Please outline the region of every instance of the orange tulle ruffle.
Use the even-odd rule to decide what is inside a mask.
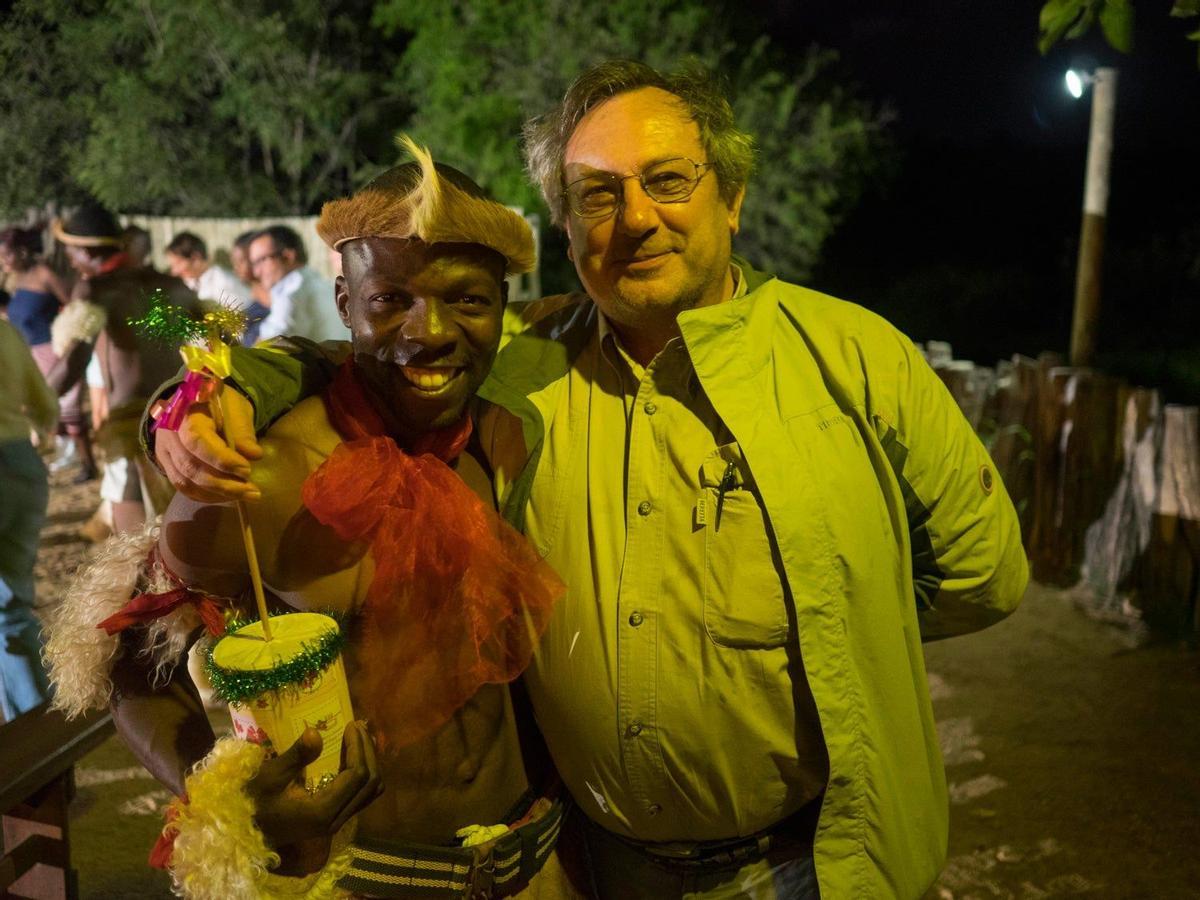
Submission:
[[[565,586],[529,543],[473,491],[448,465],[463,451],[472,429],[468,416],[453,427],[424,435],[406,453],[385,431],[383,420],[371,405],[350,361],[346,362],[324,397],[330,420],[345,440],[305,482],[302,501],[311,513],[346,542],[368,540],[375,569],[364,606],[354,685],[359,714],[367,716],[383,748],[409,745],[434,733],[485,684],[508,683],[525,669]]]

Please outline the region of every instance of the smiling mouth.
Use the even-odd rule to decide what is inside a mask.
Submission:
[[[422,393],[429,394],[436,394],[441,392],[458,380],[466,369],[459,367],[447,367],[429,368],[409,366],[403,366],[399,369],[407,381],[415,388]]]
[[[639,269],[646,268],[652,268],[663,262],[670,256],[672,251],[664,251],[657,253],[640,255],[626,258],[620,261],[621,265],[627,268]]]

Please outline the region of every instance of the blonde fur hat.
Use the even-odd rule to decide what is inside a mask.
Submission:
[[[435,165],[429,151],[403,135],[397,142],[411,154],[419,167],[419,175],[410,164],[389,169],[351,197],[324,203],[317,226],[318,235],[334,250],[340,250],[346,242],[367,237],[418,239],[426,243],[464,243],[480,245],[494,250],[506,259],[506,275],[531,271],[537,262],[532,230],[523,217],[507,207],[487,197],[463,174],[445,165]]]

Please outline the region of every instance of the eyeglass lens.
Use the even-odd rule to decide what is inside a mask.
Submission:
[[[621,183],[629,178],[637,178],[648,196],[655,201],[664,203],[679,202],[687,199],[695,189],[701,173],[700,167],[685,157],[660,162],[646,168],[640,174],[621,177],[611,173],[597,173],[578,180],[568,186],[568,201],[572,209],[582,217],[595,217],[611,213],[617,206],[621,197]]]

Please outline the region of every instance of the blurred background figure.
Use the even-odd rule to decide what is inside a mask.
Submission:
[[[79,274],[70,306],[83,312],[77,327],[64,337],[61,361],[46,379],[61,393],[83,380],[90,360],[99,358],[100,379],[108,403],[102,442],[106,451],[105,473],[101,485],[101,499],[111,503],[113,529],[117,534],[138,529],[169,503],[171,488],[145,460],[138,445],[138,425],[144,405],[154,389],[178,370],[178,352],[140,337],[131,322],[145,312],[147,299],[158,289],[168,294],[169,301],[193,315],[199,314],[199,301],[181,280],[137,264],[126,248],[128,243],[112,212],[96,204],[83,204],[66,219],[54,222],[54,236],[65,248],[70,264]]]
[[[307,265],[307,255],[302,239],[292,228],[282,225],[273,225],[259,232],[250,242],[249,254],[252,273],[270,292],[270,311],[259,327],[258,341],[281,335],[298,335],[316,341],[349,339],[349,331],[341,320],[336,307],[332,283]]]
[[[60,278],[41,257],[42,245],[40,231],[33,229],[10,228],[0,233],[0,264],[9,275],[12,295],[7,316],[28,345],[33,358],[43,376],[47,375],[59,360],[52,343],[52,325],[68,299],[68,292]],[[63,430],[72,442],[74,455],[82,465],[77,482],[90,480],[96,477],[97,472],[92,450],[88,426],[81,408],[81,386],[75,385],[59,400],[59,419]]]
[[[174,237],[166,248],[166,255],[170,274],[181,279],[203,301],[226,302],[247,310],[252,303],[250,288],[232,272],[209,260],[208,249],[203,239],[191,232],[181,232]]]
[[[238,236],[230,250],[230,260],[235,276],[248,287],[251,295],[251,302],[247,309],[250,323],[243,337],[243,344],[250,346],[257,342],[260,324],[268,315],[270,307],[270,291],[254,276],[250,262],[249,248],[251,243],[257,235],[257,231],[247,231]]]
[[[31,432],[36,435],[40,446],[46,447],[52,439],[58,413],[57,398],[44,379],[19,331],[7,321],[0,320],[0,421],[0,483],[3,487],[3,499],[0,503],[0,712],[7,721],[35,707],[47,698],[48,682],[40,660],[41,647],[40,625],[34,615],[34,570],[40,529],[45,519],[49,495],[47,470],[31,440]]]
[[[128,225],[121,232],[122,243],[129,258],[129,264],[131,268],[143,268],[154,269],[151,263],[152,247],[152,242],[149,232],[136,225]]]

